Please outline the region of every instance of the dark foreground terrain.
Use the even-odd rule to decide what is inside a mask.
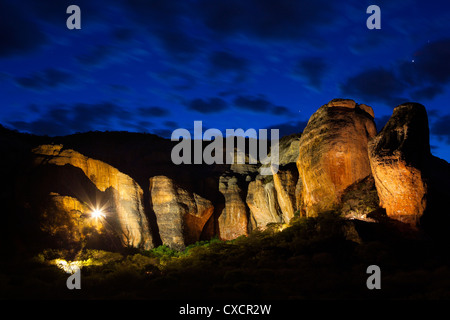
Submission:
[[[309,300],[334,299],[412,299],[416,300],[450,299],[450,272],[449,245],[441,239],[432,239],[421,233],[389,222],[373,223],[344,220],[331,212],[318,218],[296,218],[289,226],[273,225],[263,232],[256,231],[248,236],[225,242],[216,239],[197,243],[188,247],[181,253],[163,246],[147,251],[130,250],[115,253],[93,249],[73,252],[50,248],[41,252],[26,255],[4,256],[0,265],[0,293],[2,299],[103,299],[212,300],[231,299],[235,300],[262,299],[280,300],[293,299]],[[81,266],[81,289],[70,290],[65,286],[69,275],[62,268],[67,261],[77,261]],[[381,289],[368,290],[366,283],[370,275],[366,272],[369,265],[378,265],[381,270]]]

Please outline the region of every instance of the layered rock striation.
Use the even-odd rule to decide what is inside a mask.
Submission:
[[[186,245],[194,243],[199,240],[206,223],[213,213],[214,207],[210,201],[193,192],[184,189],[176,185],[173,180],[165,176],[156,176],[151,178],[149,187],[151,206],[156,216],[157,222],[162,243],[173,249],[179,250],[183,250]]]
[[[352,100],[336,99],[318,109],[311,117],[300,139],[299,146],[299,156],[297,163],[300,178],[302,182],[302,205],[308,217],[330,209],[337,205],[344,190],[355,182],[364,178],[371,174],[371,170],[368,155],[368,142],[377,134],[372,109],[365,105],[358,105]]]
[[[428,122],[425,108],[420,104],[406,103],[395,108],[392,117],[380,133],[376,132],[373,108],[348,99],[335,99],[321,107],[312,115],[303,133],[280,138],[278,170],[271,175],[261,175],[262,169],[267,172],[268,167],[259,163],[248,164],[176,165],[170,162],[171,144],[163,139],[149,135],[110,133],[101,133],[96,141],[97,133],[54,138],[25,137],[2,130],[0,138],[11,152],[2,161],[4,175],[15,181],[15,190],[2,189],[2,199],[17,198],[18,207],[10,200],[6,206],[21,213],[8,220],[16,222],[25,217],[35,219],[44,233],[59,246],[74,246],[80,244],[100,248],[117,245],[149,249],[162,244],[182,251],[187,245],[217,236],[224,240],[230,240],[275,223],[288,223],[296,216],[315,216],[330,210],[339,211],[345,218],[372,221],[370,214],[384,207],[388,217],[413,225],[426,216],[429,222],[443,221],[447,205],[445,201],[450,195],[450,167],[447,162],[432,156],[430,151]],[[95,221],[91,216],[92,210],[103,208],[104,217]],[[22,166],[27,168],[23,174],[9,174],[8,169]],[[20,164],[11,165],[11,159],[21,159]],[[11,154],[19,144],[17,155]]]
[[[110,165],[101,161],[87,157],[71,149],[64,149],[62,145],[41,145],[33,150],[35,166],[49,166],[53,165],[63,167],[68,165],[82,170],[84,174],[95,186],[100,191],[105,193],[105,199],[96,199],[88,195],[82,200],[91,210],[100,209],[106,202],[105,216],[107,220],[126,246],[137,247],[148,249],[153,248],[153,243],[146,215],[144,214],[143,203],[143,191],[139,185],[131,178]],[[74,181],[63,181],[59,183],[74,184]],[[81,197],[83,190],[77,190]]]
[[[220,177],[219,184],[219,190],[224,198],[224,206],[223,210],[218,218],[219,237],[224,240],[231,240],[243,235],[248,235],[248,208],[245,201],[245,193],[242,184],[236,176],[224,175]]]
[[[265,181],[266,176],[258,176],[255,181],[250,182],[247,193],[246,202],[250,210],[250,225],[252,230],[257,229],[265,229],[268,224],[273,223],[281,223],[283,220],[280,208],[277,201],[277,196],[273,181]]]
[[[397,220],[414,225],[418,223],[427,206],[427,195],[428,191],[427,176],[432,159],[429,142],[429,133],[427,113],[423,105],[416,103],[406,103],[396,107],[390,119],[383,129],[369,144],[369,150],[370,162],[376,186],[380,200],[380,206],[385,208],[388,216]]]

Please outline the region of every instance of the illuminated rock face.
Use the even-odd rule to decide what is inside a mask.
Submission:
[[[96,187],[100,191],[108,195],[108,199],[102,199],[109,204],[106,214],[107,220],[111,222],[111,226],[126,246],[141,247],[145,249],[149,249],[153,247],[153,243],[143,206],[143,192],[139,185],[131,178],[110,165],[98,160],[89,158],[71,149],[64,149],[62,145],[41,145],[33,150],[35,157],[34,162],[35,166],[49,165],[64,166],[69,165],[81,169],[85,175]],[[97,199],[91,199],[90,203],[83,203],[89,207],[95,208],[98,204],[94,203]],[[66,182],[69,186],[73,181]]]
[[[278,205],[276,192],[273,181],[270,181],[264,184],[264,177],[259,177],[254,181],[249,183],[246,202],[250,210],[250,221],[252,229],[259,229],[264,230],[269,223],[278,223],[282,222],[282,216]]]
[[[296,211],[300,209],[301,193],[301,185],[302,187],[301,179],[299,179],[298,171],[295,165],[291,166],[287,165],[289,166],[280,167],[277,173],[273,175],[273,179],[274,185],[276,192],[278,205],[281,211],[282,215],[282,219],[284,223],[288,223],[293,218]]]
[[[245,197],[236,177],[232,176],[221,176],[219,182],[219,190],[225,198],[225,206],[218,219],[219,237],[224,240],[229,240],[234,239],[242,235],[248,235],[248,216],[246,203],[244,202]]]
[[[82,203],[76,198],[68,196],[62,196],[56,193],[49,193],[46,204],[40,217],[40,230],[44,232],[49,238],[54,243],[61,247],[71,248],[85,245],[90,242],[101,241],[105,241],[106,238],[108,242],[114,241],[114,234],[110,234],[106,229],[101,218],[93,218],[91,215],[91,210],[86,204]]]
[[[302,184],[302,204],[307,216],[314,216],[321,212],[331,209],[339,202],[343,191],[355,182],[366,177],[371,174],[367,147],[368,141],[376,135],[376,127],[374,122],[372,109],[364,104],[362,108],[352,100],[336,99],[318,109],[311,117],[300,139],[299,154],[297,165]]]
[[[156,176],[151,178],[149,187],[151,200],[151,206],[156,216],[160,236],[163,244],[177,250],[183,250],[186,245],[194,243],[199,240],[204,227],[206,223],[214,211],[214,207],[210,201],[201,197],[197,194],[186,190],[176,185],[173,180],[165,176]]]
[[[406,103],[395,108],[392,116],[381,132],[369,143],[369,149],[370,161],[380,202],[380,206],[386,209],[387,216],[415,226],[427,207],[427,187],[425,171],[430,164],[431,156],[429,140],[428,118],[424,106],[416,103]]]

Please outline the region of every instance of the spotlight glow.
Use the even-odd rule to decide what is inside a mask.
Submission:
[[[91,215],[92,217],[97,219],[105,216],[104,215],[104,214],[102,210],[100,209],[94,209],[93,211],[92,209]]]

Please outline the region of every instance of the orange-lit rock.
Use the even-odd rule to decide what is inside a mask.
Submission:
[[[65,247],[79,247],[84,245],[94,237],[108,233],[101,219],[91,217],[91,210],[87,205],[82,203],[75,198],[68,196],[62,196],[56,193],[50,193],[43,209],[40,219],[40,230],[44,232],[55,244]]]
[[[248,235],[248,219],[247,217],[248,213],[246,204],[244,200],[245,196],[240,186],[239,186],[237,177],[224,175],[220,177],[219,184],[219,190],[225,198],[225,206],[222,212],[218,218],[219,235],[221,239],[226,240],[234,239],[242,235]]]
[[[106,213],[108,219],[112,222],[112,226],[123,242],[126,246],[141,247],[147,249],[153,248],[153,243],[149,228],[147,219],[144,213],[143,204],[143,192],[139,185],[131,178],[110,165],[101,161],[87,157],[71,149],[66,149],[61,145],[41,145],[33,150],[35,157],[34,162],[36,166],[49,165],[63,166],[68,165],[81,169],[85,175],[96,187],[99,191],[106,192],[111,195],[107,200],[110,212]],[[96,207],[97,203],[89,203],[88,206]],[[68,181],[65,183],[69,184],[74,182]]]
[[[318,109],[311,117],[300,139],[299,154],[297,165],[302,185],[302,204],[308,216],[313,216],[323,211],[329,210],[339,203],[340,196],[345,189],[355,182],[371,174],[367,145],[369,140],[376,135],[376,127],[370,109],[365,105],[363,110],[352,100],[336,99]]]
[[[184,249],[186,245],[194,243],[200,239],[200,236],[206,223],[211,216],[214,210],[212,203],[208,200],[203,198],[197,194],[186,190],[178,186],[169,178],[165,176],[157,176],[150,178],[150,188],[151,206],[156,216],[160,236],[163,244],[178,250]]]
[[[383,129],[369,144],[370,161],[380,202],[380,206],[386,209],[387,216],[415,226],[427,207],[427,184],[424,170],[430,165],[431,155],[429,141],[429,133],[427,113],[423,105],[415,103],[407,103],[396,107],[390,119]]]

